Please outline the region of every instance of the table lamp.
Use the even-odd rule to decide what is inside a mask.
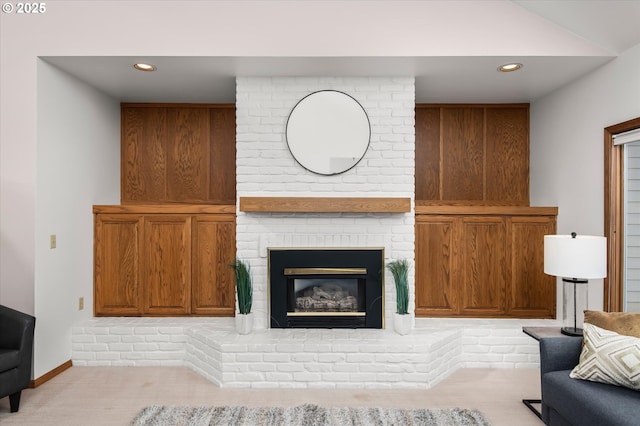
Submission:
[[[564,284],[573,284],[573,312],[574,316],[573,327],[562,327],[561,332],[566,335],[579,336],[583,334],[582,329],[577,327],[577,310],[576,285],[587,285],[589,279],[605,278],[607,272],[606,268],[607,250],[605,237],[578,235],[574,232],[569,235],[544,235],[544,272],[549,275],[561,277]]]

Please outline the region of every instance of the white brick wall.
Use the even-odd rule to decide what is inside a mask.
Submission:
[[[245,77],[237,79],[236,99],[237,119],[237,196],[329,196],[380,197],[389,196],[414,198],[414,154],[415,150],[414,111],[415,100],[414,79],[409,77],[397,78],[300,78],[268,77],[260,78]],[[257,329],[268,327],[267,272],[267,247],[384,247],[386,260],[405,258],[414,261],[414,214],[247,214],[238,211],[237,224],[237,255],[251,264],[254,277],[254,308]],[[364,157],[354,168],[342,174],[331,176],[319,175],[309,172],[298,164],[288,150],[285,133],[288,115],[299,100],[310,93],[326,89],[342,91],[355,98],[367,112],[371,126],[371,139],[369,148]],[[385,275],[386,322],[390,323],[395,304],[395,294],[390,274]],[[410,287],[413,293],[414,281],[411,276]]]
[[[418,319],[414,331],[409,336],[400,336],[390,330],[318,329],[263,329],[244,336],[236,334],[232,318],[96,318],[82,323],[72,329],[72,361],[75,366],[186,366],[211,381],[223,387],[422,388],[430,388],[459,368],[536,368],[539,364],[538,343],[522,333],[522,326],[560,326],[553,320],[472,320]]]

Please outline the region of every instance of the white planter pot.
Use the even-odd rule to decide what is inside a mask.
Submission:
[[[244,335],[248,334],[252,331],[254,318],[253,313],[245,314],[236,313],[235,319],[236,325],[236,329],[238,333]]]
[[[413,322],[413,314],[402,314],[394,313],[394,328],[395,332],[401,335],[406,335],[410,333],[412,328]]]

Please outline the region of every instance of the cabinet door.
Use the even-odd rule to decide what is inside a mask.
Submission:
[[[441,170],[442,176],[442,200],[473,200],[480,201],[484,199],[484,136],[483,132],[484,118],[484,111],[480,108],[443,108],[441,112],[442,164]]]
[[[142,293],[140,285],[140,270],[141,264],[139,255],[142,244],[142,219],[137,215],[114,215],[98,214],[95,218],[94,263],[94,311],[96,316],[107,315],[137,315],[143,313]]]
[[[491,201],[507,202],[513,205],[529,205],[529,108],[486,108],[486,200]]]
[[[121,198],[123,203],[152,201],[157,202],[166,201],[166,173],[167,161],[166,157],[167,133],[167,108],[129,107],[122,107],[121,116]]]
[[[510,316],[524,318],[556,318],[556,279],[544,273],[544,235],[555,234],[555,217],[512,217],[511,222],[511,253],[512,271],[508,297],[509,301],[508,307]]]
[[[143,274],[145,293],[144,309],[146,314],[163,315],[188,314],[190,310],[191,262],[191,216],[154,215],[144,217],[144,238],[143,259],[144,263]]]
[[[210,148],[211,152],[210,165],[210,190],[209,199],[216,203],[231,204],[235,204],[236,200],[236,125],[236,112],[235,107],[210,108],[210,129],[211,133],[210,138]]]
[[[501,316],[505,314],[505,293],[506,289],[510,256],[507,255],[507,237],[505,220],[500,217],[465,217],[462,224],[461,249],[460,255],[456,260],[460,262],[458,266],[463,274],[461,293],[461,300],[460,313],[467,316]]]
[[[415,112],[415,186],[415,200],[440,200],[440,162],[441,152],[440,129],[440,108],[436,107],[426,108],[420,108],[416,107]]]
[[[439,315],[451,315],[457,312],[458,297],[454,279],[454,261],[455,217],[417,216],[415,228],[416,232],[415,241],[416,252],[415,259],[416,269],[415,273],[416,287],[416,315],[420,316]]]
[[[192,295],[192,313],[223,316],[232,316],[235,311],[235,279],[234,272],[230,265],[234,262],[235,254],[235,217],[231,215],[201,215],[192,217],[193,222]]]
[[[210,147],[210,121],[209,108],[189,108],[175,107],[168,109],[167,116],[168,125],[167,160],[167,175],[166,179],[168,200],[178,202],[203,202],[209,200]]]

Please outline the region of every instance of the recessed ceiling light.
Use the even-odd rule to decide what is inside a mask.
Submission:
[[[150,64],[142,63],[137,63],[133,65],[134,68],[141,71],[147,71],[149,72],[154,71],[157,69],[154,65]]]
[[[509,64],[500,65],[502,66],[498,67],[498,71],[503,72],[511,72],[516,71],[522,68],[523,66],[522,64],[518,63],[507,63]]]

